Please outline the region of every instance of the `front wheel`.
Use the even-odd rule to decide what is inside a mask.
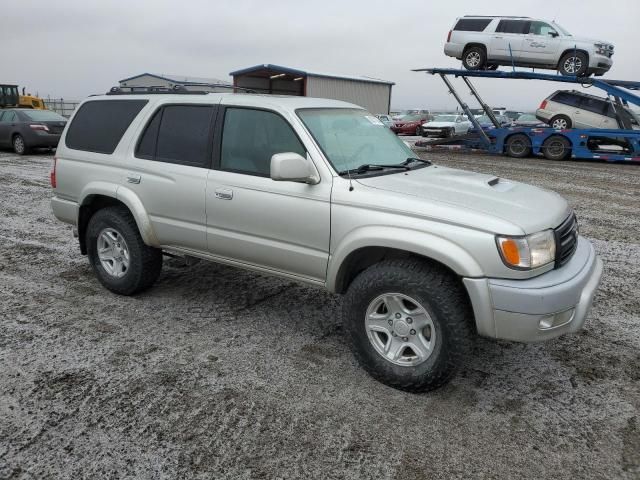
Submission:
[[[580,77],[587,76],[587,72],[589,67],[587,55],[582,52],[567,52],[561,59],[558,66],[560,73],[565,76],[576,76]]]
[[[416,129],[415,134],[417,136],[421,136],[422,132],[422,129],[419,125]]]
[[[115,293],[123,295],[131,295],[149,288],[157,279],[161,273],[162,263],[162,254],[161,250],[146,245],[142,239],[134,219],[128,210],[124,207],[115,206],[101,209],[92,216],[87,227],[87,253],[92,267],[99,281],[108,289]]]
[[[470,349],[474,333],[470,323],[472,316],[468,300],[462,287],[452,275],[441,267],[415,259],[384,261],[374,265],[358,275],[349,287],[343,303],[343,319],[345,331],[349,337],[353,352],[360,365],[374,378],[394,388],[417,393],[435,389],[447,383],[453,376],[465,355]]]

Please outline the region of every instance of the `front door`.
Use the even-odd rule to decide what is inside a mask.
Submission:
[[[0,145],[5,146],[11,146],[12,144],[11,134],[13,129],[13,126],[17,120],[17,116],[15,112],[11,111],[0,111]]]
[[[290,124],[280,115],[271,111],[227,106],[223,116],[221,138],[215,169],[209,172],[206,197],[208,250],[211,254],[250,265],[277,271],[317,281],[324,281],[328,262],[330,235],[330,204],[331,182],[324,180],[316,185],[294,182],[273,181],[270,177],[270,159],[274,153],[296,152],[310,159],[303,144]]]
[[[528,34],[525,36],[522,48],[522,52],[521,61],[526,59],[527,63],[546,65],[555,65],[558,51],[560,46],[560,40],[556,31],[552,26],[545,22],[537,21],[531,21]]]

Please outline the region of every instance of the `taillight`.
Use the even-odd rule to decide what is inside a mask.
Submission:
[[[30,124],[29,127],[34,130],[49,131],[49,129],[46,125],[40,124]]]
[[[450,42],[451,37],[452,33],[452,31],[450,30],[447,37],[447,43]]]
[[[545,109],[547,105],[547,101],[545,98],[545,101],[544,99],[540,105],[539,109]]]
[[[57,187],[56,174],[57,159],[55,156],[53,159],[52,169],[50,172],[50,181],[52,189]]]

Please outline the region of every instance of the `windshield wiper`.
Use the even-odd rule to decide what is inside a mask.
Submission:
[[[412,163],[413,162],[419,162],[423,163],[427,165],[432,165],[432,163],[431,161],[416,157],[408,157],[403,163],[403,165],[408,165]]]
[[[340,175],[344,175],[352,173],[358,174],[361,173],[365,173],[370,171],[374,171],[386,169],[399,169],[408,170],[409,168],[406,164],[402,163],[400,164],[389,165],[377,164],[364,164],[359,166],[355,168],[344,170],[337,173]]]

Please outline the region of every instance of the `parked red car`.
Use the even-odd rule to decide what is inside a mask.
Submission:
[[[430,120],[430,116],[427,114],[411,114],[403,116],[400,120],[395,120],[393,126],[392,124],[391,129],[395,134],[400,134],[421,135],[421,126]]]

